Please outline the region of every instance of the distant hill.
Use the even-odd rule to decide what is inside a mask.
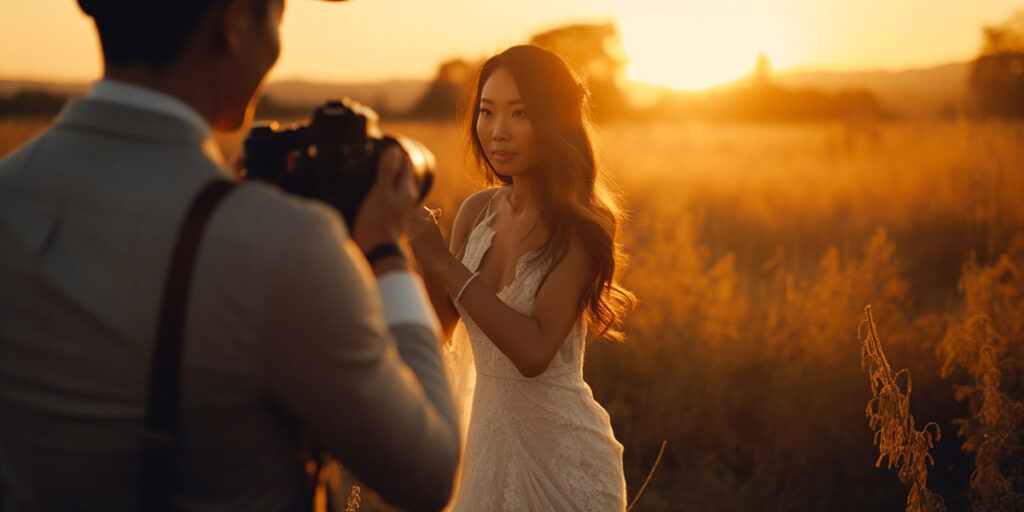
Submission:
[[[290,80],[268,83],[264,95],[278,105],[286,105],[298,111],[311,111],[312,107],[329,99],[337,99],[348,96],[372,107],[382,114],[406,111],[413,107],[430,85],[429,80],[399,80],[375,82],[343,83],[324,83]],[[64,83],[18,80],[0,80],[0,97],[12,97],[21,92],[39,92],[66,97],[76,97],[84,95],[92,84],[87,82],[71,83]]]
[[[968,92],[968,79],[971,62],[961,62],[923,68],[894,71],[830,72],[781,73],[773,77],[774,83],[789,87],[811,87],[831,91],[860,88],[872,91],[889,110],[911,116],[925,116],[942,114],[955,108],[962,103]]]
[[[272,98],[275,103],[312,107],[329,99],[339,99],[346,96],[370,106],[382,114],[404,112],[412,108],[430,85],[430,80],[395,80],[391,81],[350,83],[322,83],[303,81],[288,81],[272,82],[267,85],[264,95]]]
[[[769,77],[773,84],[792,89],[811,88],[833,93],[853,89],[864,89],[873,93],[887,111],[913,117],[941,115],[953,111],[966,95],[970,61],[932,67],[897,71],[828,72],[781,72]],[[377,82],[333,83],[287,80],[269,83],[264,94],[277,106],[286,105],[302,112],[326,100],[348,96],[372,107],[385,116],[409,111],[430,87],[432,81],[409,79]],[[67,97],[80,96],[88,90],[89,83],[54,83],[31,81],[0,80],[0,96],[12,96],[20,91],[39,91]],[[666,94],[693,95],[652,85],[635,83],[628,86],[629,94],[651,98]],[[747,82],[740,81],[707,90],[706,95],[727,91]]]
[[[64,83],[54,82],[15,80],[4,80],[0,79],[0,96],[12,96],[20,92],[41,92],[68,97],[84,96],[92,83],[87,82]]]
[[[780,72],[771,75],[767,78],[772,84],[792,90],[811,89],[831,94],[857,90],[869,91],[879,100],[884,110],[900,116],[915,117],[930,117],[947,115],[957,109],[962,104],[968,93],[968,80],[971,62],[960,62],[925,68],[892,71],[820,72]],[[727,95],[736,89],[749,86],[751,77],[745,78],[697,92],[682,91],[640,82],[631,82],[626,85],[627,94],[638,107],[648,106],[664,95],[690,100],[697,98]]]

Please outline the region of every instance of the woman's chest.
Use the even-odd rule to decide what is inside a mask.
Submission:
[[[524,223],[511,221],[501,222],[497,219],[492,227],[494,234],[490,241],[490,245],[484,253],[477,269],[480,273],[479,279],[490,289],[498,293],[515,282],[518,273],[522,271],[521,267],[530,259],[530,254],[542,245],[544,240],[536,224],[528,225]]]

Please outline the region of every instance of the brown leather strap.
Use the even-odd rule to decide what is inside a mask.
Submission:
[[[235,188],[235,182],[216,180],[205,186],[193,201],[181,226],[165,283],[156,341],[151,363],[151,373],[145,423],[144,451],[140,485],[139,510],[150,511],[170,511],[172,489],[175,485],[174,456],[180,420],[180,403],[182,347],[187,310],[187,302],[195,261],[206,224],[214,210],[223,198]]]

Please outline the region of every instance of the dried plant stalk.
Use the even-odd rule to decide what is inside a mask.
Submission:
[[[357,512],[361,504],[360,487],[353,484],[349,496],[346,501],[346,507],[345,512]]]
[[[631,502],[625,512],[631,512],[634,507],[646,488],[652,477],[656,468],[657,468],[664,453],[665,448],[667,444],[667,440],[663,440],[657,457],[643,484],[634,498]]]
[[[949,328],[939,348],[939,353],[945,357],[941,375],[948,378],[955,371],[963,371],[970,377],[969,383],[958,388],[954,397],[968,403],[971,412],[968,417],[956,420],[965,452],[974,456],[975,467],[970,480],[971,510],[975,512],[1000,512],[1006,510],[1024,510],[1023,479],[1021,458],[1024,414],[1024,405],[1021,401],[1021,371],[1024,367],[1021,357],[1024,350],[1024,278],[1011,258],[1004,255],[997,263],[982,267],[972,258],[965,266],[960,288],[965,297],[965,308],[961,318]],[[1022,240],[1013,246],[1020,252]]]
[[[880,467],[883,460],[887,459],[887,468],[897,467],[900,480],[910,488],[907,500],[907,512],[945,512],[945,506],[941,497],[927,489],[927,464],[935,464],[929,452],[941,435],[937,423],[930,422],[918,431],[909,408],[909,399],[912,385],[910,372],[906,368],[893,373],[882,348],[870,306],[865,306],[865,319],[859,329],[862,342],[862,367],[869,376],[873,397],[867,404],[866,413],[871,428],[875,430],[874,441],[880,451],[875,467]],[[906,377],[906,391],[901,390],[898,381],[901,375]]]

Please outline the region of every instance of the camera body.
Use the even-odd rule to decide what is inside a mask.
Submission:
[[[409,157],[419,189],[419,201],[423,200],[431,188],[435,163],[434,155],[419,142],[406,137],[383,134],[378,125],[379,116],[371,109],[351,99],[329,101],[315,110],[310,122],[284,127],[275,122],[254,124],[243,143],[244,151],[243,164],[246,179],[258,179],[273,183],[288,192],[326,202],[340,211],[350,231],[359,208],[376,179],[378,161],[384,150],[393,145],[399,146]]]

